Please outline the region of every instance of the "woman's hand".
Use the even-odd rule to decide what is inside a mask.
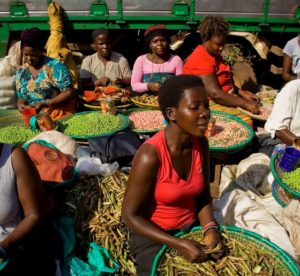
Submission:
[[[41,110],[43,107],[47,107],[46,106],[45,102],[36,102],[32,105],[36,108],[37,111]]]
[[[21,112],[22,113],[24,109],[29,108],[29,106],[22,103],[17,105],[19,112]]]
[[[206,245],[207,249],[206,248],[206,253],[210,254],[211,257],[215,259],[219,259],[222,255],[223,257],[224,251],[223,244],[220,237],[220,233],[217,229],[213,228],[207,230],[204,235],[204,244]]]
[[[161,86],[161,84],[159,83],[153,82],[151,82],[147,84],[147,87],[149,91],[154,92],[158,92]]]
[[[191,262],[201,262],[207,259],[208,256],[207,255],[203,250],[203,246],[199,243],[197,241],[186,239],[178,239],[178,246],[174,247],[174,248],[178,250],[185,259]]]
[[[256,95],[249,91],[240,89],[239,88],[238,95],[245,99],[249,101],[254,101],[258,103],[259,103],[260,100]]]
[[[103,76],[105,77],[100,78],[102,79],[97,80],[94,82],[94,86],[105,86],[111,83],[111,80],[107,77]]]
[[[260,114],[261,112],[260,110],[257,102],[248,100],[245,100],[245,102],[243,106],[241,107],[246,110],[247,110],[252,113],[255,114]]]

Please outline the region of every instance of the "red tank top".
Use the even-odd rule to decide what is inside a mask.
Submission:
[[[170,154],[165,139],[165,132],[163,129],[145,142],[145,143],[154,146],[159,157],[160,165],[157,176],[154,194],[154,201],[151,209],[150,220],[165,230],[178,229],[191,222],[196,218],[196,210],[195,197],[202,192],[204,185],[204,181],[202,168],[202,153],[200,147],[199,142],[197,137],[192,137],[192,162],[188,180],[181,179],[172,165]]]

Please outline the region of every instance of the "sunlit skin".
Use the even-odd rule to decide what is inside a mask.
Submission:
[[[37,70],[41,68],[43,64],[43,55],[41,50],[30,47],[23,47],[22,52],[23,50],[23,55],[25,63],[27,63],[35,69]]]
[[[206,91],[201,87],[194,87],[185,90],[183,98],[180,100],[178,108],[173,108],[174,116],[173,120],[180,129],[188,135],[199,137],[204,135],[207,128],[210,117],[209,103],[207,98]]]
[[[217,56],[216,55],[221,53],[223,49],[225,44],[226,44],[226,38],[224,37],[213,36],[210,40],[204,42],[203,44],[207,51],[207,52],[213,56]]]
[[[106,59],[104,60],[109,60],[111,56],[111,48],[112,50],[111,42],[108,36],[106,35],[99,35],[94,41],[93,45],[95,50],[97,51],[98,56],[101,60]]]
[[[169,58],[169,44],[165,36],[156,36],[150,41],[150,45],[149,46],[152,54],[161,57],[163,57],[167,55]]]

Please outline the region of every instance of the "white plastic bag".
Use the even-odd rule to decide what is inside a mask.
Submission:
[[[103,176],[110,175],[116,172],[120,165],[116,162],[112,163],[113,164],[108,163],[102,164],[100,157],[96,154],[92,152],[90,148],[86,147],[80,147],[79,145],[76,151],[76,155],[78,159],[75,169],[76,169],[79,175],[84,175],[88,176],[95,175],[101,175]]]

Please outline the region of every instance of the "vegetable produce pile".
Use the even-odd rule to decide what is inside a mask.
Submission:
[[[135,104],[139,106],[140,105],[145,105],[154,106],[158,108],[159,106],[158,101],[158,97],[157,95],[153,95],[145,93],[143,95],[139,96],[132,97],[131,99],[133,102]]]
[[[112,115],[107,113],[93,112],[89,112],[85,113],[78,113],[65,119],[61,119],[61,123],[64,134],[71,136],[94,136],[103,134],[111,131],[118,128],[122,123],[121,117]]]
[[[164,127],[164,118],[160,110],[147,110],[143,111],[134,111],[129,114],[129,118],[131,122],[131,128],[136,131],[145,131],[158,130]]]
[[[246,127],[239,123],[229,118],[227,118],[223,116],[213,115],[216,120],[214,132],[213,136],[209,137],[209,143],[210,147],[226,147],[224,148],[231,146],[241,143],[247,139],[249,135],[249,133]]]
[[[95,242],[101,246],[105,247],[110,251],[111,255],[120,265],[119,271],[120,275],[127,275],[131,273],[135,273],[135,267],[129,252],[129,230],[121,220],[121,206],[128,178],[127,174],[121,171],[117,171],[116,173],[110,176],[102,177],[96,176],[81,178],[73,188],[65,191],[65,206],[63,209],[63,214],[71,216],[75,216],[76,222],[76,233],[79,238],[80,246],[82,250],[87,250],[90,242]]]
[[[191,263],[187,261],[181,256],[180,257],[179,252],[173,249],[168,249],[159,264],[158,272],[160,276],[171,275],[204,275],[208,276],[221,275],[228,276],[245,275],[286,275],[284,276],[293,275],[286,265],[279,259],[279,253],[266,249],[262,243],[258,242],[252,242],[240,234],[231,232],[222,231],[222,240],[227,252],[222,258],[216,261],[208,259],[207,261],[200,263]],[[181,238],[184,238],[196,240],[200,243],[203,243],[203,238],[202,231],[200,230],[181,236]],[[214,249],[212,253],[217,253]]]
[[[39,133],[38,131],[33,131],[29,129],[22,125],[18,124],[19,125],[13,125],[2,127],[0,129],[0,142],[4,143],[8,143],[18,145],[20,145],[26,142],[31,139]]]
[[[289,187],[295,191],[300,192],[300,167],[290,172],[283,172],[282,174],[282,178],[283,182],[287,184]]]

